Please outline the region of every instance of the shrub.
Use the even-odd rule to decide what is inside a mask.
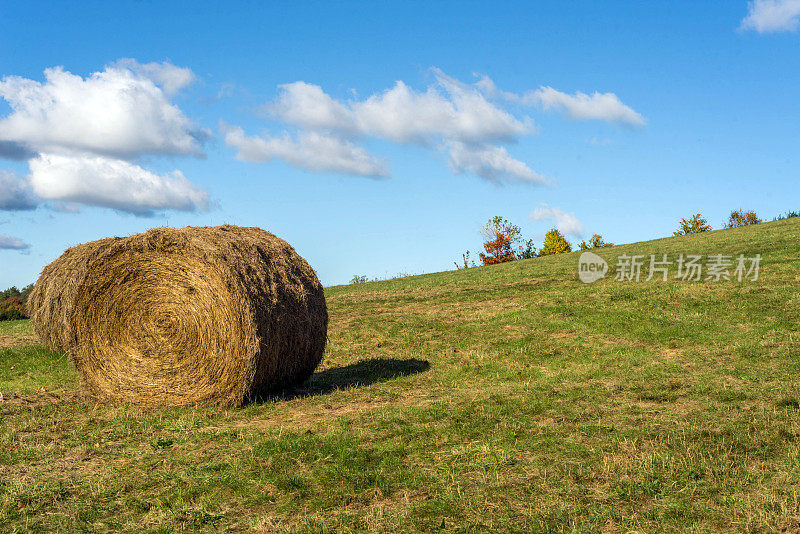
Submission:
[[[533,239],[530,239],[523,241],[523,245],[518,248],[517,255],[517,259],[529,259],[533,258],[537,256],[536,248],[533,243]]]
[[[704,232],[712,230],[712,227],[708,224],[708,220],[698,213],[687,219],[683,218],[680,222],[680,229],[676,231],[672,235],[678,236]]]
[[[15,295],[7,298],[0,304],[0,321],[5,320],[16,320],[28,318],[24,304],[19,296]]]
[[[539,254],[541,256],[571,252],[572,248],[570,243],[565,238],[557,229],[552,229],[546,233],[545,237],[544,244]]]
[[[747,211],[740,209],[731,212],[729,219],[724,228],[731,228],[744,226],[758,224],[763,222],[753,210]]]
[[[352,279],[350,280],[350,284],[355,284],[364,283],[368,282],[368,277],[365,275],[354,275]]]
[[[607,243],[603,241],[602,235],[598,234],[594,234],[590,239],[587,244],[586,241],[582,241],[579,246],[581,251],[589,250],[589,249],[609,247],[615,245],[612,243]]]
[[[25,314],[20,311],[16,309],[4,309],[0,311],[0,321],[17,320],[27,319],[28,318]]]
[[[470,252],[468,249],[462,256],[462,263],[454,262],[457,269],[465,269],[476,266],[474,260],[470,262]]]
[[[774,220],[783,220],[793,218],[800,217],[800,212],[790,211],[785,214],[778,215]]]

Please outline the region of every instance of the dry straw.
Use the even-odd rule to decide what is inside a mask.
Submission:
[[[210,403],[234,406],[267,393],[299,384],[307,379],[322,359],[326,338],[328,317],[323,289],[310,265],[285,242],[260,228],[223,227],[160,228],[125,238],[99,241],[68,250],[66,254],[84,257],[85,262],[63,257],[46,268],[38,283],[44,288],[31,319],[52,321],[54,325],[36,325],[37,333],[63,327],[68,351],[88,390],[98,398],[150,405]],[[66,277],[57,265],[67,265],[79,276],[59,296],[59,304],[45,302],[59,291],[56,286]]]
[[[52,351],[66,351],[72,324],[68,319],[71,315],[79,283],[83,280],[87,273],[90,265],[99,253],[118,238],[107,238],[69,248],[58,258],[44,268],[27,301],[27,307],[36,334],[40,341]]]

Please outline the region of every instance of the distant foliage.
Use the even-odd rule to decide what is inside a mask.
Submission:
[[[20,290],[14,286],[10,288],[0,292],[0,303],[12,297],[19,297],[23,303],[27,302],[28,297],[32,291],[34,286],[31,284]]]
[[[609,247],[615,245],[612,243],[608,243],[604,241],[602,235],[598,234],[594,234],[590,239],[588,243],[582,240],[579,246],[581,251],[585,251],[590,249],[599,248]]]
[[[489,265],[517,260],[515,245],[520,238],[521,231],[519,227],[509,222],[500,216],[496,216],[488,221],[486,225],[483,227],[482,234],[486,240],[483,245],[485,252],[478,255],[483,265]]]
[[[461,263],[455,261],[454,263],[457,269],[465,269],[476,266],[474,260],[470,260],[470,251],[468,250],[462,255],[462,259]]]
[[[783,220],[798,217],[800,217],[800,212],[790,211],[785,214],[780,215],[775,218],[774,220]]]
[[[680,223],[680,228],[672,234],[675,236],[686,235],[704,232],[712,230],[712,228],[707,219],[703,217],[699,212],[688,219],[682,219]]]
[[[572,246],[557,229],[552,229],[545,234],[544,245],[539,254],[541,256],[571,252]]]
[[[747,211],[740,209],[731,212],[728,222],[726,223],[725,228],[732,228],[750,225],[756,225],[764,221],[758,217],[755,211],[751,210]]]
[[[521,229],[507,220],[500,216],[494,216],[481,228],[481,235],[486,240],[483,244],[484,252],[477,254],[482,265],[490,265],[523,259],[529,259],[537,256],[536,248],[532,239],[522,240],[521,235]],[[476,267],[475,261],[470,259],[470,251],[466,251],[462,256],[461,261],[454,262],[456,269],[464,269]]]
[[[517,259],[530,259],[536,257],[537,253],[536,248],[534,244],[533,239],[529,239],[524,241],[517,251]]]
[[[13,286],[10,288],[0,292],[0,321],[9,320],[16,320],[28,318],[26,307],[27,300],[33,288],[32,284],[20,290]]]
[[[354,275],[352,279],[350,280],[350,284],[355,284],[364,283],[368,282],[368,277],[365,275]]]

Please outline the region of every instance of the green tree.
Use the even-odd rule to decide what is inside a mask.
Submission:
[[[607,243],[603,240],[602,235],[598,234],[594,234],[590,239],[588,243],[586,241],[582,241],[579,246],[581,251],[583,251],[595,248],[600,248],[614,246],[614,243]]]
[[[517,251],[517,259],[529,259],[533,258],[537,256],[536,248],[534,244],[533,239],[529,239],[524,241]]]
[[[552,229],[546,233],[544,243],[539,255],[542,256],[571,252],[572,246],[557,229]]]
[[[683,218],[680,222],[680,229],[676,231],[672,234],[676,236],[698,233],[704,232],[712,230],[712,227],[708,224],[708,220],[698,213],[687,219]]]
[[[12,286],[12,287],[2,291],[0,291],[0,302],[1,302],[13,297],[19,297],[21,294],[20,290],[16,286]]]

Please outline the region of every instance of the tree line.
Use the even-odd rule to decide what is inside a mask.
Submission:
[[[558,229],[553,228],[546,233],[542,247],[537,251],[532,239],[523,239],[520,227],[499,216],[494,216],[482,227],[481,234],[484,239],[483,251],[477,255],[481,265],[490,265],[518,260],[571,252],[573,246]],[[700,212],[689,217],[680,220],[678,229],[672,233],[676,236],[710,231],[714,229]],[[732,228],[757,224],[764,221],[752,210],[737,209],[731,212],[723,228]],[[613,246],[613,243],[606,242],[601,234],[595,234],[587,241],[583,240],[578,246],[581,251]],[[465,251],[460,262],[453,262],[458,270],[476,266],[475,261],[470,259],[470,251]],[[775,220],[800,216],[797,212],[790,212],[784,216],[779,216]]]

